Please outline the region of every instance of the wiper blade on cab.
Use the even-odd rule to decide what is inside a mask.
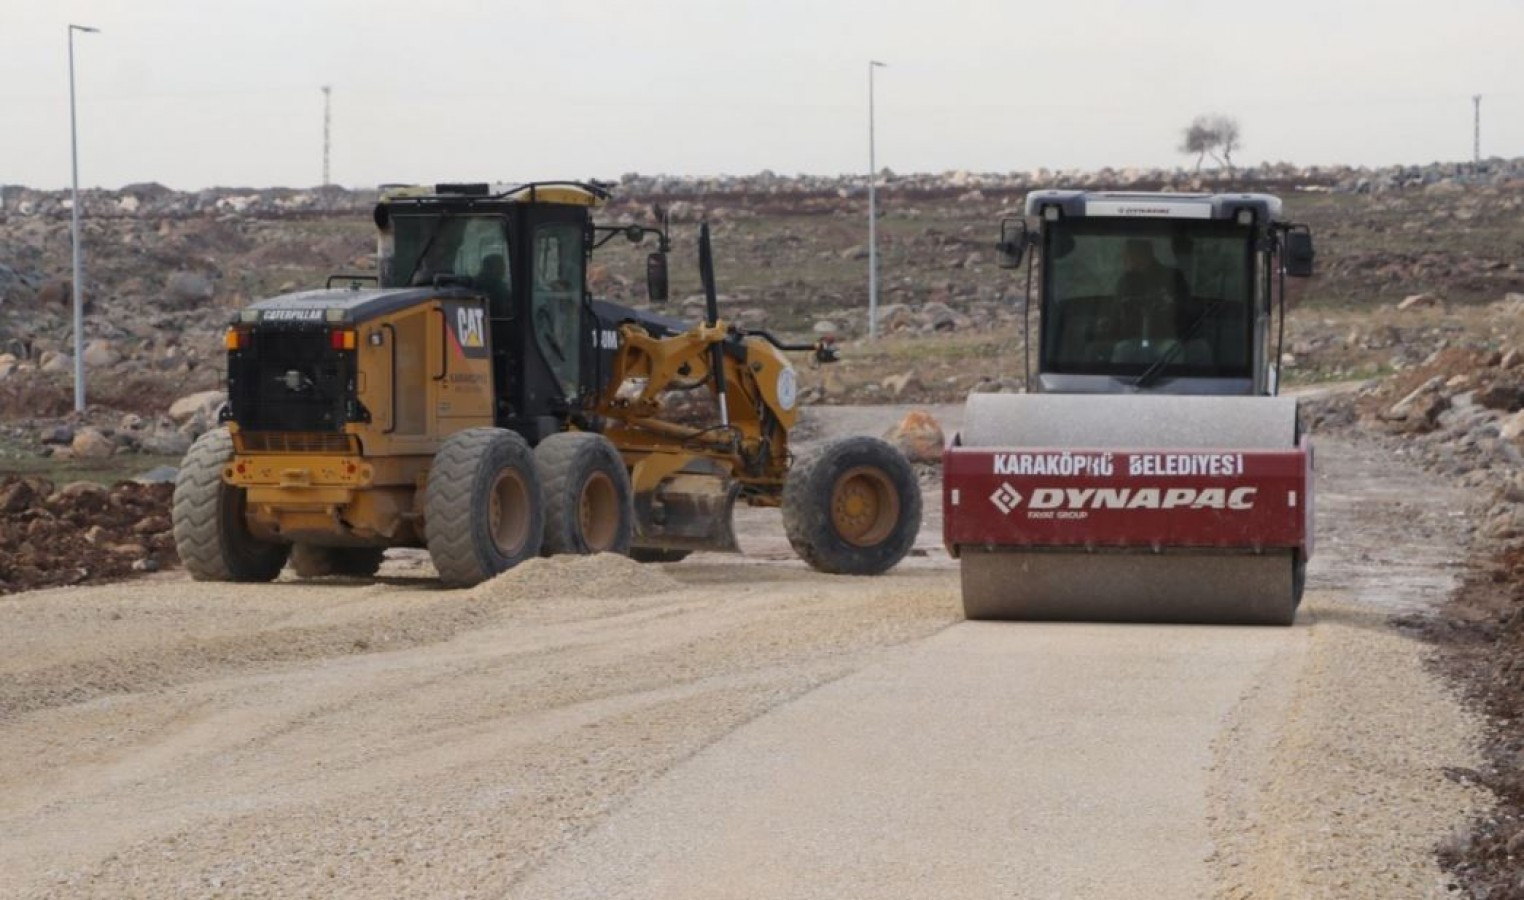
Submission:
[[[428,254],[443,231],[445,223],[453,215],[448,211],[442,211],[435,228],[415,259],[414,263],[401,287],[410,287]]]
[[[1143,372],[1133,383],[1134,388],[1145,388],[1150,386],[1157,380],[1164,370],[1184,349],[1186,343],[1194,338],[1205,323],[1225,301],[1207,301],[1207,308],[1192,324],[1181,338]]]

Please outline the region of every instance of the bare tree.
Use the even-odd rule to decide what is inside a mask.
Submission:
[[[1184,131],[1182,143],[1178,150],[1183,153],[1196,155],[1194,172],[1199,175],[1204,158],[1214,147],[1214,138],[1207,125],[1206,117],[1198,115]]]
[[[1236,119],[1222,114],[1198,115],[1184,131],[1180,152],[1196,155],[1195,172],[1199,174],[1203,160],[1209,154],[1231,178],[1235,170],[1231,155],[1241,148],[1241,129]]]
[[[1211,126],[1216,138],[1217,151],[1211,154],[1221,167],[1226,169],[1230,179],[1234,174],[1234,166],[1231,155],[1241,147],[1241,131],[1237,119],[1221,114],[1210,117]]]

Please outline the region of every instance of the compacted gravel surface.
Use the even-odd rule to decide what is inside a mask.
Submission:
[[[472,591],[440,591],[417,554],[398,554],[376,580],[205,586],[171,572],[125,584],[22,593],[0,604],[0,897],[1114,897],[1119,896],[1424,897],[1447,891],[1433,849],[1488,801],[1454,770],[1474,765],[1477,727],[1425,668],[1427,646],[1386,624],[1387,616],[1439,603],[1458,571],[1465,500],[1362,443],[1323,442],[1320,544],[1301,618],[1293,629],[962,622],[955,569],[929,527],[905,567],[875,580],[817,575],[779,551],[777,522],[760,513],[740,517],[745,557],[699,555],[677,565],[641,566],[619,557],[537,560]]]

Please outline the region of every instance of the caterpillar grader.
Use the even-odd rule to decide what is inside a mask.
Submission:
[[[184,566],[199,581],[269,581],[289,562],[299,576],[373,575],[388,547],[426,547],[443,583],[474,585],[539,554],[614,552],[646,561],[675,561],[695,550],[737,550],[731,517],[735,503],[782,508],[786,534],[801,558],[820,571],[849,574],[878,574],[899,563],[917,537],[921,511],[919,486],[903,453],[874,437],[840,439],[796,461],[788,437],[799,417],[797,376],[786,353],[809,353],[820,363],[834,362],[837,348],[828,340],[800,345],[720,320],[708,223],[700,228],[698,250],[707,317],[697,325],[591,297],[588,286],[591,255],[613,239],[658,241],[646,260],[647,291],[654,304],[667,300],[670,229],[663,218],[655,226],[596,224],[592,212],[610,197],[601,184],[544,182],[498,189],[482,183],[389,188],[375,208],[379,262],[376,274],[332,277],[325,288],[273,297],[242,308],[226,332],[228,399],[216,428],[193,444],[177,477],[173,509],[174,534]],[[669,415],[668,397],[703,391],[716,415],[698,424]]]
[[[1285,278],[1311,275],[1314,255],[1310,230],[1282,220],[1282,201],[1268,194],[1146,194],[1044,190],[1028,194],[1024,218],[1003,220],[998,248],[1002,267],[1019,268],[1025,256],[1030,298],[1034,258],[1040,272],[1037,337],[1026,342],[1038,355],[1025,395],[971,395],[961,427],[944,452],[944,542],[960,563],[964,609],[969,619],[1148,621],[1290,625],[1300,601],[1313,545],[1313,449],[1301,429],[1296,400],[1277,396],[1286,311]]]

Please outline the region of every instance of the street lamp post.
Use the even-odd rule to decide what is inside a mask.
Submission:
[[[868,188],[869,264],[869,332],[870,340],[876,340],[878,332],[877,310],[878,300],[878,277],[876,231],[876,174],[874,108],[874,69],[881,67],[886,67],[884,63],[870,60],[868,69],[869,105],[869,160],[870,166]]]
[[[83,322],[82,269],[78,175],[77,131],[75,105],[74,32],[97,33],[97,28],[70,24],[68,30],[72,184],[72,233],[73,255],[72,291],[74,326],[74,338],[75,410],[82,413],[85,408],[85,391],[83,349]]]

